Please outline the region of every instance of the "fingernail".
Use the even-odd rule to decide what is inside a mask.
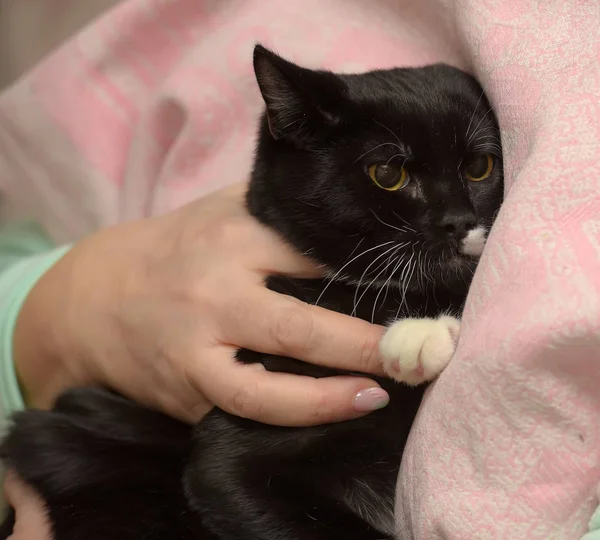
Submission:
[[[389,396],[387,392],[381,388],[375,387],[360,391],[354,398],[353,407],[356,412],[370,412],[381,409],[387,406],[389,402]]]

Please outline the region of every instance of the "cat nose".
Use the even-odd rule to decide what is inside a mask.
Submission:
[[[438,221],[437,225],[441,232],[448,237],[459,239],[464,238],[470,230],[475,228],[477,224],[476,217],[473,212],[468,211],[466,212],[445,212]]]

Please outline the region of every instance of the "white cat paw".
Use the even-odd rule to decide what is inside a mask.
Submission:
[[[388,328],[380,343],[380,351],[384,359],[383,365],[387,375],[398,381],[411,385],[417,385],[433,379],[442,372],[454,355],[460,331],[460,321],[454,317],[442,316],[436,319],[416,318],[409,318],[397,321]]]

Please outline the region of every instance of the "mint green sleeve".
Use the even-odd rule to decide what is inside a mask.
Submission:
[[[600,540],[600,506],[594,514],[591,519],[589,525],[589,532],[582,537],[582,540]]]
[[[48,238],[41,227],[31,222],[14,223],[0,229],[0,434],[6,427],[7,421],[12,413],[23,408],[24,404],[15,373],[12,354],[12,340],[15,323],[21,307],[29,292],[41,276],[66,253],[68,247],[57,247]]]

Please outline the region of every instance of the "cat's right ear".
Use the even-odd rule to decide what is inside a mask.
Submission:
[[[345,83],[337,76],[329,72],[315,71],[300,67],[284,59],[258,44],[254,50],[254,68],[258,84],[266,105],[268,122],[271,134],[277,140],[285,138],[301,142],[318,137],[341,120],[341,105],[346,88]]]

